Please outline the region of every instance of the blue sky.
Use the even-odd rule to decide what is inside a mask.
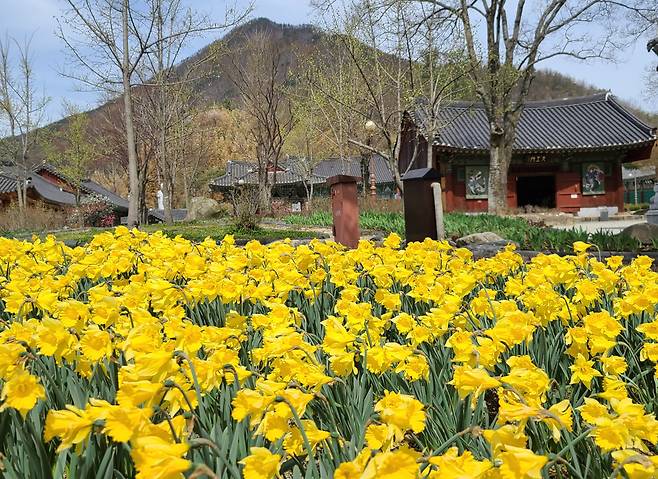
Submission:
[[[59,40],[54,34],[56,19],[63,5],[62,0],[0,0],[2,15],[0,19],[0,35],[7,33],[20,41],[33,34],[32,48],[38,82],[52,99],[48,113],[49,120],[57,120],[62,114],[62,103],[65,99],[83,107],[94,107],[98,99],[97,95],[78,91],[79,87],[71,80],[61,77],[58,73],[64,61],[64,50]],[[608,90],[625,100],[650,111],[658,111],[658,103],[649,99],[645,91],[646,77],[658,62],[658,57],[647,54],[642,40],[619,53],[617,62],[593,61],[582,63],[567,59],[552,59],[543,66],[562,72],[591,85]],[[296,24],[313,22],[312,11],[307,0],[256,0],[256,9],[252,16],[263,16],[279,22]],[[199,9],[221,14],[225,3],[220,0],[191,0]],[[220,34],[216,33],[199,41],[190,47],[190,53],[213,40]],[[237,0],[245,4],[246,0]]]

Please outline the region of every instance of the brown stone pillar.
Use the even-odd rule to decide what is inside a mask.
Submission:
[[[344,175],[337,175],[327,179],[327,183],[330,187],[331,191],[331,199],[333,219],[333,233],[335,241],[350,248],[356,248],[360,239],[357,182],[361,181],[360,177]]]
[[[407,243],[413,242],[422,241],[426,238],[437,239],[437,230],[433,191],[431,186],[433,182],[438,182],[440,178],[439,172],[432,168],[423,168],[419,169],[411,170],[403,176],[404,188],[404,206],[405,228],[406,239]]]

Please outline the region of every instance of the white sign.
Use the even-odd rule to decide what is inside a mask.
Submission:
[[[300,201],[295,203],[292,203],[291,208],[292,212],[295,213],[300,213],[302,210]]]

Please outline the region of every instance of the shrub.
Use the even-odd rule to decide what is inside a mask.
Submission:
[[[117,219],[112,206],[99,198],[95,197],[89,197],[77,207],[73,210],[73,214],[69,218],[69,226],[83,226],[96,227],[101,226],[110,227],[117,224]]]
[[[258,186],[245,184],[234,187],[231,194],[231,200],[233,208],[233,221],[236,228],[243,230],[251,230],[256,228],[258,224],[259,193]]]

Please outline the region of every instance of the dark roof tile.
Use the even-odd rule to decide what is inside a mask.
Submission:
[[[14,192],[12,191],[16,191],[16,180],[3,175],[0,175],[0,194]]]
[[[348,175],[361,177],[361,158],[348,158],[346,159],[329,159],[320,161],[313,170],[314,174],[324,178],[328,178],[337,175]],[[384,158],[375,154],[372,158],[372,165],[374,166],[375,180],[377,184],[389,183],[393,183],[394,179],[388,164]]]
[[[186,209],[172,209],[172,215],[174,222],[181,222],[186,219],[188,210]],[[165,215],[164,210],[158,209],[149,209],[149,216],[158,222],[165,222]]]
[[[128,200],[125,199],[117,195],[113,192],[105,188],[99,184],[91,180],[86,180],[81,183],[82,188],[87,192],[94,194],[103,198],[109,203],[114,206],[121,209],[128,209]]]
[[[258,184],[257,164],[240,161],[229,161],[227,164],[227,169],[225,174],[212,180],[210,184],[212,187],[223,188],[229,188],[237,184],[242,181],[248,184]],[[276,185],[288,185],[302,182],[306,176],[304,166],[301,159],[291,159],[283,160],[279,161],[276,179]],[[324,182],[324,178],[312,172],[308,177],[306,181],[311,181],[315,184],[319,184]]]

